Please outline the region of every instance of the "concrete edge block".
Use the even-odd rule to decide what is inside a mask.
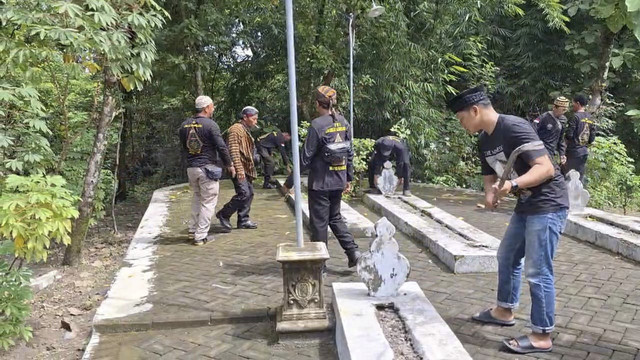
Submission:
[[[383,332],[376,315],[376,305],[393,303],[399,315],[403,320],[412,339],[414,349],[422,358],[430,360],[471,360],[470,356],[454,333],[427,298],[416,282],[407,282],[400,288],[398,296],[374,298],[368,296],[366,286],[361,283],[333,283],[333,304],[336,317],[336,343],[340,360],[379,359],[395,359],[394,354]]]
[[[336,344],[339,360],[368,360],[372,359],[381,360],[394,360],[394,354],[378,322],[375,312],[375,306],[368,300],[373,298],[368,297],[366,286],[362,283],[333,283],[332,284],[333,294],[333,306],[336,319]],[[353,301],[354,292],[360,300]],[[343,337],[338,337],[339,332]]]
[[[406,210],[397,204],[393,204],[391,200],[379,195],[365,195],[364,200],[365,204],[384,215],[401,231],[411,237],[418,240],[443,262],[453,273],[485,273],[497,271],[497,261],[496,257],[497,249],[469,246],[466,239],[454,234],[461,239],[457,241],[439,229],[435,229],[417,215]]]
[[[429,203],[422,199],[415,196],[411,196],[409,197],[398,197],[401,201],[420,211],[442,225],[443,225],[450,230],[471,241],[486,244],[487,247],[498,249],[500,242],[500,240],[445,211]]]
[[[579,240],[584,241],[613,252],[631,260],[640,261],[640,235],[622,228],[611,225],[608,223],[604,223],[587,219],[586,216],[590,216],[589,212],[597,211],[599,215],[600,210],[591,209],[583,215],[573,214],[569,215],[564,233]]]

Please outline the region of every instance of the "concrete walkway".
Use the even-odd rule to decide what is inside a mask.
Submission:
[[[202,247],[195,247],[187,243],[186,224],[189,214],[190,193],[183,188],[173,188],[168,195],[168,216],[158,235],[152,263],[146,271],[152,275],[150,295],[140,300],[139,312],[102,321],[99,335],[95,336],[86,357],[93,359],[336,359],[331,333],[321,342],[302,344],[275,343],[273,311],[282,300],[281,270],[275,259],[276,244],[295,240],[294,220],[291,210],[275,190],[257,189],[251,215],[259,224],[259,230],[235,230],[231,233],[217,235],[217,240]],[[529,307],[528,286],[523,286],[522,305],[515,328],[501,328],[479,325],[468,320],[472,314],[490,305],[495,300],[496,274],[453,274],[422,246],[398,233],[400,249],[413,265],[410,280],[417,281],[429,299],[475,359],[634,359],[640,346],[640,267],[602,250],[568,238],[562,238],[556,264],[558,296],[557,325],[554,353],[527,357],[501,352],[500,342],[504,338],[526,330]],[[474,195],[436,189],[415,187],[415,194],[486,232],[501,238],[508,222],[509,210],[488,215],[474,206],[480,200]],[[329,250],[332,257],[328,262],[328,276],[325,283],[327,302],[331,299],[331,281],[358,281],[354,272],[346,268],[346,258],[336,241],[330,241]],[[222,182],[219,208],[231,197],[233,191],[230,182]],[[372,220],[380,217],[359,203],[353,203],[354,208]],[[365,250],[368,242],[365,238],[358,243]]]

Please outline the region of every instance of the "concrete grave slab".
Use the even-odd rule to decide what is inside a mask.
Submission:
[[[497,272],[497,262],[496,255],[499,244],[498,240],[437,208],[428,208],[429,204],[413,196],[403,200],[377,195],[367,194],[364,198],[365,204],[387,217],[396,227],[406,234],[420,241],[427,247],[450,269],[455,273]],[[437,215],[438,221],[425,214],[424,210]],[[416,206],[410,206],[405,200]]]
[[[591,208],[586,208],[583,213],[569,215],[564,233],[580,240],[588,242],[618,254],[631,260],[640,261],[640,219],[629,216],[615,215]]]
[[[336,343],[340,360],[347,360],[394,359],[394,353],[384,335],[376,316],[376,305],[393,303],[403,321],[412,340],[414,349],[424,360],[470,360],[471,357],[446,323],[438,313],[415,282],[407,282],[400,288],[398,296],[373,298],[368,296],[366,286],[361,283],[333,283],[333,305],[336,318]]]

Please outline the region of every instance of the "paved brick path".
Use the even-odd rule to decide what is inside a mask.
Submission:
[[[170,219],[158,246],[152,310],[134,317],[136,321],[156,322],[170,327],[172,320],[196,319],[210,316],[222,323],[230,317],[253,316],[253,322],[242,324],[220,324],[213,326],[184,329],[158,330],[134,333],[102,334],[93,358],[124,359],[170,358],[193,359],[336,359],[334,347],[329,337],[320,343],[295,344],[276,344],[273,332],[274,324],[270,321],[256,322],[280,303],[282,295],[281,270],[275,259],[275,247],[278,242],[294,241],[294,220],[290,210],[274,190],[264,191],[260,189],[255,198],[251,217],[261,225],[258,230],[235,230],[229,234],[220,234],[215,242],[198,248],[186,244],[185,221],[188,216],[189,193],[176,191],[170,207]],[[640,267],[592,246],[563,237],[556,262],[558,298],[557,323],[554,352],[536,357],[517,356],[500,351],[501,339],[527,331],[529,305],[528,286],[523,286],[522,304],[516,326],[511,328],[484,326],[469,321],[469,315],[488,306],[495,300],[496,275],[454,275],[422,246],[398,234],[401,250],[412,264],[411,280],[417,281],[441,314],[475,359],[635,359],[640,344]],[[415,193],[443,209],[500,238],[509,219],[509,210],[488,215],[474,206],[479,201],[474,195],[428,188],[415,189]],[[334,281],[358,281],[351,270],[346,269],[346,258],[335,240],[330,242],[329,274],[326,280],[326,297],[330,301],[330,283]],[[232,190],[230,183],[223,183],[219,207],[231,196]],[[375,221],[378,216],[357,203],[356,208]],[[359,245],[365,249],[370,241],[361,238]]]

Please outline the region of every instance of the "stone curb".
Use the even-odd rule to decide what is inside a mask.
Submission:
[[[194,314],[172,315],[159,315],[151,318],[139,319],[118,319],[104,320],[93,325],[94,331],[102,334],[136,332],[156,330],[168,330],[197,327],[214,326],[228,324],[255,323],[271,321],[275,321],[276,315],[276,308],[262,308],[260,309],[247,309],[239,311],[226,312],[214,312]]]
[[[482,238],[464,237],[428,216],[422,215],[422,212],[400,200],[379,195],[366,194],[364,200],[366,205],[385,216],[401,231],[424,244],[434,254],[451,270],[455,273],[466,273],[497,272],[497,260],[496,256],[498,240],[486,234]],[[412,202],[419,203],[419,199],[412,196]],[[487,243],[483,242],[488,238],[495,239]],[[455,218],[461,223],[471,226]]]
[[[634,229],[611,218],[601,218],[598,214],[594,217],[598,220],[592,220],[588,218],[594,209],[586,209],[585,214],[569,214],[565,229],[564,234],[575,238],[579,240],[588,242],[594,245],[608,250],[634,261],[640,261],[640,235],[633,231]]]

